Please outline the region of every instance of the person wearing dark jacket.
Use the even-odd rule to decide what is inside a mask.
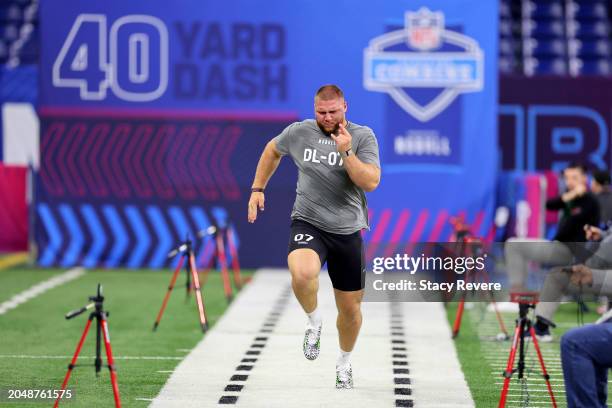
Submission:
[[[586,185],[580,184],[575,188],[570,190],[559,197],[554,198],[547,201],[546,206],[547,210],[557,210],[561,212],[560,220],[558,224],[558,228],[553,240],[566,243],[573,242],[585,242],[586,238],[584,228],[585,225],[598,225],[600,207],[597,199],[593,193],[586,191]]]
[[[591,184],[591,190],[595,195],[600,207],[600,226],[605,227],[612,225],[612,198],[611,177],[609,172],[601,170],[593,172],[593,178]]]
[[[561,212],[557,231],[552,242],[542,239],[512,238],[507,241],[504,248],[505,252],[507,270],[512,291],[520,291],[526,289],[529,261],[535,261],[551,265],[560,266],[572,264],[576,256],[580,258],[582,254],[574,253],[576,249],[582,249],[584,245],[572,245],[572,243],[580,243],[586,241],[584,225],[598,225],[600,216],[599,204],[593,194],[588,191],[587,184],[587,174],[584,166],[577,164],[571,164],[562,172],[567,191],[560,196],[550,200],[546,204],[547,209],[557,210]]]

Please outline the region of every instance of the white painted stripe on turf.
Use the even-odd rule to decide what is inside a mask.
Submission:
[[[538,393],[538,392],[543,394],[548,395],[548,389],[540,390],[532,390],[530,386],[529,388],[529,393]],[[508,394],[509,397],[522,397],[522,395],[516,394]],[[565,391],[555,391],[555,394],[559,392],[560,392],[565,395]],[[535,396],[538,398],[541,396],[539,395]],[[519,390],[515,390],[513,391],[517,391]]]
[[[556,368],[558,371],[562,365],[561,363],[551,362],[545,362],[545,364],[547,371],[551,368]],[[502,363],[500,360],[500,362],[493,363],[495,362],[489,362],[490,367],[501,367],[505,368],[507,365],[507,363]],[[538,372],[540,370],[540,366],[538,364],[537,368]],[[517,365],[516,361],[515,363],[515,367]],[[534,369],[536,368],[535,366]]]
[[[86,272],[82,267],[75,267],[61,274],[39,283],[15,295],[8,300],[0,304],[0,315],[2,315],[24,303],[40,295],[49,290],[73,280],[81,276]]]
[[[551,387],[554,388],[561,388],[565,389],[565,385],[563,384],[551,384]],[[541,386],[537,384],[530,384],[527,386],[531,387],[535,387],[547,389],[546,385],[541,385]],[[495,382],[496,385],[503,385],[503,382]],[[520,387],[519,383],[514,386],[518,387]],[[513,387],[512,383],[510,387],[511,388]],[[542,384],[546,384],[543,382],[542,380]]]

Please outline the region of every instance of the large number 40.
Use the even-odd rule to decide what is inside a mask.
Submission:
[[[109,86],[118,98],[129,101],[149,101],[157,99],[166,91],[168,83],[168,31],[163,22],[156,17],[145,15],[133,15],[123,16],[114,22],[108,36],[107,29],[106,16],[97,14],[81,14],[76,19],[53,65],[53,85],[57,87],[75,87],[80,89],[80,97],[84,100],[105,100]]]

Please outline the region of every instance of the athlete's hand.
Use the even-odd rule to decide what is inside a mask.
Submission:
[[[343,123],[339,123],[339,129],[337,135],[331,134],[332,139],[336,142],[338,152],[343,153],[351,149],[352,145],[352,137],[350,133],[346,129]]]
[[[264,210],[264,205],[265,197],[263,192],[252,192],[250,198],[248,205],[248,223],[254,223],[257,217],[257,213],[258,209],[262,211]]]

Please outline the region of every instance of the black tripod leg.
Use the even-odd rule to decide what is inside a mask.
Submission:
[[[517,365],[518,375],[518,379],[522,379],[524,374],[525,362],[525,347],[524,343],[525,331],[529,329],[530,324],[526,318],[522,318],[520,322],[519,345],[519,360]]]
[[[191,278],[190,263],[189,256],[185,255],[186,262],[185,262],[186,282],[186,298],[189,298],[190,296],[191,291],[192,287]]]
[[[102,366],[101,351],[101,325],[100,316],[96,314],[95,316],[96,322],[96,355],[94,364],[95,366],[95,370],[96,376],[99,376],[100,371]]]

